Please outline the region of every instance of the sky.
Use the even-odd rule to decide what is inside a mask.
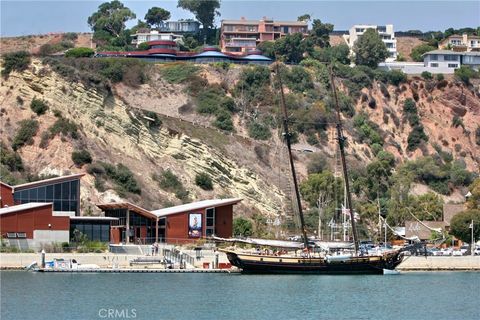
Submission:
[[[393,24],[396,31],[417,30],[427,31],[434,30],[444,30],[448,28],[475,27],[480,26],[480,0],[456,1],[439,0],[409,1],[401,0],[393,1],[389,0],[379,1],[346,1],[338,0],[334,1],[314,0],[307,1],[295,0],[222,0],[220,10],[221,16],[216,19],[219,26],[221,19],[238,19],[243,16],[248,19],[259,19],[265,16],[279,20],[295,20],[299,16],[306,13],[324,22],[334,23],[335,30],[346,30],[355,24]],[[97,10],[98,6],[105,1],[89,0],[59,0],[53,1],[33,0],[0,0],[1,15],[0,36],[15,36],[35,34],[43,34],[51,32],[90,32],[87,20],[90,15]],[[153,1],[135,0],[136,1],[121,1],[136,14],[138,18],[143,19],[148,9],[154,6],[163,7],[171,12],[173,20],[184,18],[194,18],[190,12],[176,7],[178,1],[174,0]],[[130,27],[137,23],[135,19],[126,25]]]

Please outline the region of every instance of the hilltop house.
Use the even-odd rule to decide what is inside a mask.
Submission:
[[[388,62],[395,61],[397,58],[397,43],[394,32],[393,25],[391,24],[382,26],[372,25],[355,25],[351,27],[348,34],[343,35],[343,37],[350,49],[351,55],[354,55],[353,48],[356,41],[363,35],[366,30],[371,29],[376,30],[388,49],[389,57],[385,60]]]
[[[221,23],[220,46],[223,52],[242,54],[255,49],[259,43],[266,41],[273,41],[288,34],[301,33],[306,35],[308,30],[308,23],[304,21],[275,21],[264,16],[261,20],[248,20],[243,17],[239,20],[222,20]]]
[[[469,35],[465,33],[461,35],[456,34],[448,37],[441,42],[440,41],[439,48],[442,49],[447,49],[451,48],[453,51],[462,52],[480,51],[480,36]]]

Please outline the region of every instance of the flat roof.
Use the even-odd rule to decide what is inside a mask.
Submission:
[[[113,217],[97,216],[72,216],[71,215],[70,220],[78,220],[95,221],[95,220],[102,221],[116,221],[120,219],[118,218]]]
[[[56,183],[64,182],[73,180],[78,179],[79,179],[86,174],[84,173],[77,173],[79,174],[74,174],[70,175],[57,177],[41,180],[13,186],[14,191],[26,189],[38,186],[46,185]]]
[[[0,209],[0,215],[22,211],[24,210],[38,208],[48,206],[52,206],[52,202],[44,203],[30,202],[32,203],[28,203],[6,207]]]
[[[467,52],[458,52],[450,50],[432,50],[434,51],[430,51],[423,54],[423,56],[431,54],[437,54],[452,55],[471,56],[480,56],[480,52],[473,52],[475,51]]]
[[[150,211],[138,206],[133,204],[129,202],[117,202],[119,203],[111,202],[113,203],[97,204],[96,205],[96,206],[103,210],[114,209],[127,209],[131,211],[133,211],[145,216],[152,218],[157,218],[157,216]]]
[[[153,214],[158,217],[166,216],[174,214],[179,213],[196,210],[206,208],[213,207],[226,206],[224,205],[236,204],[244,199],[238,198],[230,198],[228,199],[217,199],[205,200],[176,206],[152,211]]]

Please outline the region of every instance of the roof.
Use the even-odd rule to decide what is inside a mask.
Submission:
[[[96,206],[103,210],[114,209],[128,209],[128,210],[136,212],[144,216],[151,218],[157,218],[157,216],[152,213],[152,212],[133,204],[129,202],[111,202],[113,203],[97,204]]]
[[[201,53],[200,53],[194,56],[197,57],[207,57],[224,58],[228,58],[228,56],[223,53],[216,51],[205,51]]]
[[[15,191],[32,188],[33,187],[52,184],[69,181],[79,179],[86,174],[82,173],[78,173],[80,174],[75,174],[47,179],[37,181],[23,184],[17,185],[13,187]]]
[[[437,228],[443,229],[447,224],[443,221],[422,221],[421,223],[417,221],[405,221],[405,237],[410,238],[416,236],[421,240],[430,239],[432,231],[424,226],[425,225],[433,229],[439,229]]]
[[[120,219],[118,218],[113,217],[97,216],[72,216],[71,215],[70,220],[77,220],[96,221],[116,221]]]
[[[7,187],[8,188],[13,190],[13,186],[8,185],[8,184],[1,181],[0,180],[0,184]]]
[[[450,225],[450,222],[453,217],[454,216],[458,213],[466,209],[464,204],[444,204],[443,207],[443,221],[448,225]]]
[[[267,57],[262,55],[251,54],[241,58],[244,60],[258,60],[267,61],[271,61],[273,60]]]
[[[0,208],[0,215],[18,212],[30,209],[38,208],[48,206],[52,207],[52,203],[42,203],[30,202],[32,203],[27,203],[8,207]]]
[[[152,213],[158,217],[164,216],[201,209],[213,207],[218,207],[228,205],[236,204],[243,200],[240,198],[231,198],[229,199],[217,199],[207,200],[186,204],[152,211]]]
[[[459,55],[459,52],[455,52],[450,50],[435,50],[424,53],[423,55],[435,54],[454,55]]]

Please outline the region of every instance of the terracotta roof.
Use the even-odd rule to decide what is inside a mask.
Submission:
[[[80,174],[75,174],[47,179],[27,183],[23,184],[17,185],[13,187],[14,191],[32,188],[33,187],[52,184],[57,183],[69,181],[79,179],[85,175],[85,173],[78,173]]]
[[[11,213],[13,213],[25,210],[30,209],[38,208],[46,206],[52,206],[52,203],[40,203],[30,202],[32,203],[27,203],[8,207],[0,208],[0,215]]]
[[[207,200],[171,207],[152,211],[152,213],[158,217],[167,216],[173,214],[185,212],[202,209],[213,207],[218,207],[227,205],[236,204],[243,200],[240,198],[231,198],[229,199],[217,199]]]
[[[112,209],[127,209],[131,211],[133,211],[147,217],[152,218],[157,218],[157,216],[152,213],[152,212],[133,204],[129,202],[122,202],[116,203],[112,202],[114,203],[97,204],[96,206],[103,210]]]

